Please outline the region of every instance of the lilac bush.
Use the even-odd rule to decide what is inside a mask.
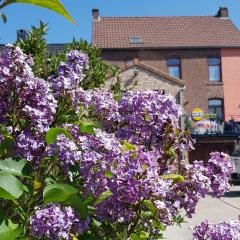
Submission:
[[[205,163],[196,161],[192,164],[178,160],[179,152],[193,148],[193,141],[188,133],[180,130],[177,123],[182,111],[172,96],[155,91],[128,91],[117,97],[112,92],[102,89],[83,90],[81,86],[84,75],[89,66],[88,56],[82,52],[73,50],[66,56],[67,62],[59,64],[57,76],[51,76],[46,80],[34,77],[31,68],[33,63],[30,57],[24,55],[20,49],[7,45],[0,57],[0,156],[3,163],[0,167],[0,177],[15,179],[17,189],[11,190],[12,186],[1,186],[5,191],[0,193],[0,200],[7,219],[18,224],[18,235],[40,239],[104,239],[161,239],[166,226],[181,223],[185,217],[192,217],[198,201],[212,191],[215,197],[219,197],[229,190],[228,180],[234,169],[228,155],[216,152],[211,154],[209,161]],[[17,204],[16,211],[11,205]],[[9,168],[4,166],[14,166]]]
[[[193,240],[236,240],[240,239],[240,220],[238,219],[236,220],[230,220],[218,223],[219,224],[209,224],[207,220],[204,221],[194,227],[193,238]]]

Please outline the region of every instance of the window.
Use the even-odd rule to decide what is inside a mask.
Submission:
[[[222,99],[209,99],[208,102],[208,108],[209,114],[216,114],[216,120],[221,121],[223,121],[223,103]]]
[[[171,58],[173,59],[168,59],[167,61],[168,71],[169,75],[177,78],[181,78],[181,63],[180,59],[176,58]]]
[[[142,37],[135,36],[130,38],[129,39],[130,44],[142,44],[143,42],[141,38]]]
[[[220,62],[220,58],[214,57],[216,58],[208,58],[208,67],[209,77],[209,81],[214,81],[218,82],[221,81],[221,71]]]

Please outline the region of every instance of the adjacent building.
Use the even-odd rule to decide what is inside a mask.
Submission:
[[[200,108],[206,114],[215,114],[218,121],[226,121],[232,119],[240,121],[240,32],[229,18],[227,8],[220,8],[215,16],[193,16],[159,17],[101,17],[97,8],[92,11],[93,18],[92,37],[92,43],[102,50],[102,55],[103,59],[114,65],[118,65],[121,70],[120,76],[123,86],[127,83],[131,82],[137,72],[142,78],[139,77],[140,84],[135,84],[136,88],[151,89],[162,89],[177,96],[177,92],[184,87],[184,107],[187,114],[191,116],[193,109]]]

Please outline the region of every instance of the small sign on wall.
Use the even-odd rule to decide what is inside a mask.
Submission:
[[[196,121],[199,121],[203,119],[204,117],[204,113],[202,109],[200,108],[194,108],[192,111],[192,119]]]

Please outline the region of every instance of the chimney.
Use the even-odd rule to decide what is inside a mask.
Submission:
[[[92,16],[94,20],[99,20],[100,18],[99,14],[99,10],[97,9],[92,9]]]
[[[218,11],[216,16],[220,18],[228,18],[228,8],[226,7],[220,7]]]
[[[18,31],[17,29],[17,40],[26,40],[28,36],[28,35],[27,31],[23,29],[19,29]]]

